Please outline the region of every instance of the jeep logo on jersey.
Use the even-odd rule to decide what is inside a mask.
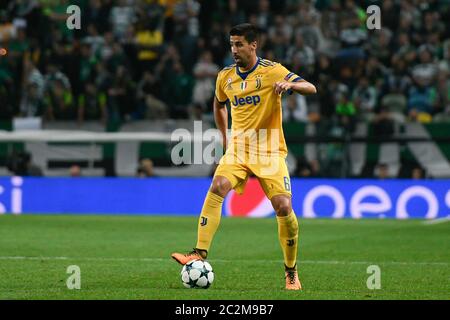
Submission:
[[[234,96],[234,101],[232,101],[232,104],[237,107],[238,105],[243,106],[247,104],[252,104],[256,106],[260,101],[260,96],[258,95],[254,95],[256,96],[250,96],[238,98],[237,96]]]

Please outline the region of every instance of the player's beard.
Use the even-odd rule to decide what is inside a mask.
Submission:
[[[239,57],[239,60],[235,60],[238,67],[243,68],[244,68],[244,69],[248,67],[248,61],[247,61],[243,59],[241,58],[243,57]]]

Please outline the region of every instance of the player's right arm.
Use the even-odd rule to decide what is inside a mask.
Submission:
[[[226,134],[228,126],[228,113],[227,109],[226,104],[223,104],[218,101],[217,97],[215,97],[214,102],[214,115],[215,123],[217,128],[220,132],[222,137],[224,151],[226,150],[227,144]]]
[[[222,137],[224,153],[227,147],[227,135],[226,135],[228,127],[228,113],[226,105],[228,98],[224,91],[222,80],[222,74],[220,71],[216,80],[215,96],[213,104],[214,110],[214,115],[215,123],[217,128],[220,132]]]

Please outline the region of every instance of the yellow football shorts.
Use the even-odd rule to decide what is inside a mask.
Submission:
[[[290,179],[285,157],[276,155],[268,156],[254,156],[253,158],[247,154],[244,159],[232,153],[226,153],[221,159],[213,177],[222,176],[228,179],[231,183],[232,187],[237,193],[242,194],[249,177],[252,173],[257,179],[269,200],[274,196],[284,194],[292,197]]]

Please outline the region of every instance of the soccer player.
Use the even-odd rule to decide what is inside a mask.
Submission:
[[[195,259],[206,259],[212,240],[220,222],[222,206],[225,197],[232,188],[242,194],[250,173],[256,176],[276,213],[278,225],[278,235],[284,258],[286,290],[302,290],[297,271],[298,221],[292,209],[290,179],[286,163],[287,149],[282,129],[282,117],[281,94],[294,92],[304,95],[316,94],[315,86],[288,70],[279,63],[263,59],[257,56],[258,39],[258,29],[251,24],[245,23],[234,27],[229,31],[231,51],[236,63],[221,70],[217,77],[214,104],[214,113],[216,125],[222,135],[225,152],[215,172],[212,184],[206,196],[198,223],[198,238],[194,250],[186,254],[173,253],[172,258],[183,265]],[[230,104],[232,121],[231,136],[227,145],[228,112],[225,104]]]

